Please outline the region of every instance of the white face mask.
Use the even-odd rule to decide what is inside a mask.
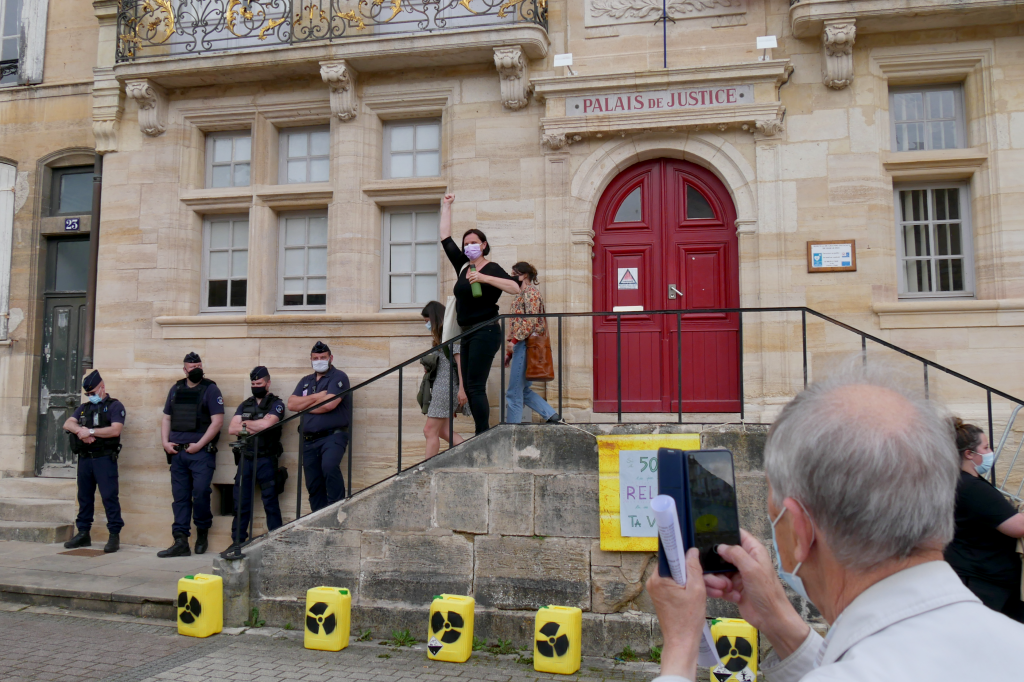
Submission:
[[[425,324],[425,326],[427,330],[431,330],[432,328],[431,322],[428,320]]]
[[[311,362],[313,370],[318,373],[322,373],[326,372],[329,368],[329,364],[330,364],[328,360],[315,360]]]
[[[986,476],[993,466],[995,457],[994,452],[982,453],[975,452],[973,453],[982,457],[982,463],[980,464],[975,463],[975,469],[979,476]]]
[[[786,572],[783,567],[782,562],[777,543],[775,531],[776,526],[787,510],[784,506],[782,511],[771,523],[773,547],[776,555],[778,572],[781,579],[795,591],[800,596],[808,602],[813,603],[807,594],[806,589],[801,578],[796,575],[802,565],[802,562],[798,563],[794,568],[792,572]],[[812,524],[812,544],[814,540],[814,529]],[[798,501],[802,509],[803,505]],[[808,512],[804,509],[805,514]]]

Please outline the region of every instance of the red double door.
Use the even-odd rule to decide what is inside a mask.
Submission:
[[[600,198],[596,214],[593,294],[594,310],[683,311],[679,335],[679,315],[629,314],[621,317],[621,372],[622,410],[626,412],[676,412],[680,393],[684,412],[740,412],[739,314],[700,312],[704,310],[739,307],[738,249],[735,208],[724,185],[713,173],[692,163],[668,158],[640,163],[619,174]],[[618,411],[617,316],[593,317],[594,351],[595,413]],[[677,342],[681,336],[681,363]]]

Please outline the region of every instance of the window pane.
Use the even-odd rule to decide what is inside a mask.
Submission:
[[[247,250],[237,250],[232,252],[231,257],[231,276],[234,278],[247,277],[247,266],[248,254]]]
[[[327,217],[311,217],[309,220],[309,239],[308,243],[311,245],[327,245]]]
[[[935,119],[950,118],[954,118],[954,95],[952,90],[945,90],[943,91],[932,91],[927,93],[928,118]]]
[[[901,220],[906,222],[927,220],[928,218],[926,190],[900,191]]]
[[[304,157],[308,156],[308,135],[305,133],[292,133],[288,135],[288,154],[289,158]]]
[[[907,291],[911,293],[922,293],[932,291],[929,260],[911,260],[904,263],[905,269]]]
[[[329,159],[314,159],[310,161],[310,182],[324,182],[329,180]]]
[[[249,161],[251,158],[251,137],[248,135],[247,135],[234,138],[235,142],[234,157],[234,161]]]
[[[214,166],[212,170],[212,180],[211,187],[218,188],[227,187],[231,186],[231,167],[226,165],[224,166]]]
[[[952,255],[963,255],[963,250],[961,236],[961,227],[959,223],[947,225],[949,237],[950,253]]]
[[[391,245],[391,251],[390,270],[393,272],[410,272],[413,270],[412,265],[412,247],[409,245]]]
[[[0,49],[0,59],[5,60],[13,60],[19,58],[18,37],[3,39]],[[13,74],[4,79],[5,82],[17,82],[17,74]]]
[[[411,126],[396,126],[391,128],[391,140],[390,149],[392,152],[401,151],[411,151],[414,147],[414,128]]]
[[[416,126],[416,149],[421,150],[434,150],[439,149],[439,124],[428,124]]]
[[[942,259],[936,261],[937,287],[937,291],[951,292],[964,290],[963,265],[962,259]]]
[[[415,252],[416,259],[415,262],[415,271],[420,272],[433,272],[437,270],[438,247],[434,244],[417,244]]]
[[[687,184],[686,191],[686,219],[714,219],[715,215],[714,211],[706,199],[698,190]]]
[[[246,248],[248,245],[248,221],[236,221],[233,225],[233,246],[236,248]]]
[[[911,93],[897,93],[893,95],[894,115],[896,121],[915,121],[923,119],[923,102],[922,93],[916,92]]]
[[[230,306],[244,307],[246,304],[247,280],[243,279],[230,281]]]
[[[307,162],[303,159],[298,161],[289,161],[287,165],[287,183],[303,183],[307,182],[306,173]]]
[[[210,248],[215,249],[221,249],[228,248],[231,244],[231,240],[230,223],[225,221],[218,221],[210,223]]]
[[[211,280],[216,279],[227,279],[229,276],[229,253],[225,251],[211,252],[209,258],[208,276]]]
[[[326,275],[327,248],[309,248],[307,254],[308,261],[307,272],[308,275]]]
[[[87,287],[87,280],[89,257],[89,240],[58,241],[55,284],[55,291],[85,291]]]
[[[439,154],[436,152],[420,152],[415,156],[416,176],[421,177],[429,177],[439,175]]]
[[[284,282],[284,294],[302,294],[303,292],[304,281],[300,279],[286,279]]]
[[[307,281],[307,292],[310,294],[322,294],[326,293],[326,278],[309,278]]]
[[[435,212],[423,212],[416,214],[416,239],[419,241],[437,241],[439,236],[439,214]]]
[[[223,307],[227,305],[228,298],[227,293],[227,280],[208,281],[208,296],[207,307]]]
[[[408,303],[412,303],[411,280],[411,276],[391,276],[390,298],[390,302],[395,304]]]
[[[213,156],[213,163],[219,163],[230,162],[232,159],[232,139],[229,137],[218,137],[214,139],[213,147],[214,151]]]
[[[249,163],[234,164],[234,186],[238,187],[247,186],[250,184],[250,167]]]
[[[903,227],[904,239],[904,257],[919,257],[931,255],[928,225],[907,225]]]
[[[616,213],[613,223],[628,222],[637,222],[642,220],[641,205],[642,190],[641,187],[637,187],[625,198]]]
[[[935,216],[937,220],[951,219],[956,220],[960,218],[959,203],[959,189],[955,188],[941,189],[934,190],[933,201],[935,208]]]
[[[92,203],[93,173],[88,173],[69,173],[61,176],[60,189],[59,213],[91,213]]]
[[[330,135],[329,131],[324,131],[320,132],[313,132],[310,136],[310,156],[325,156],[329,155],[330,147]]]
[[[300,245],[304,245],[306,242],[305,234],[306,222],[305,218],[288,218],[285,223],[286,227],[285,244],[289,246]]]
[[[390,217],[391,232],[390,237],[390,242],[405,242],[412,241],[412,213],[393,213]]]
[[[417,275],[415,278],[415,286],[416,302],[421,303],[426,303],[437,298],[437,279],[436,275]]]
[[[412,154],[392,154],[391,161],[390,175],[394,178],[409,177],[413,177],[413,158]]]
[[[285,276],[301,276],[305,274],[305,249],[287,249],[285,252]]]

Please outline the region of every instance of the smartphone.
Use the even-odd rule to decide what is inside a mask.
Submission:
[[[695,545],[692,525],[688,520],[685,513],[688,508],[688,492],[686,457],[685,451],[661,447],[658,451],[658,493],[670,496],[674,499],[680,523],[680,531],[685,551]],[[671,574],[660,537],[658,543],[659,576],[671,578]]]
[[[732,452],[723,449],[686,451],[686,478],[689,502],[689,523],[694,546],[698,548],[704,573],[736,572],[736,567],[719,556],[716,549],[719,544],[740,545],[740,538],[737,499]]]

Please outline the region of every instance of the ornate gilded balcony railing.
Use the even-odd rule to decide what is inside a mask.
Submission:
[[[241,50],[388,35],[443,31],[464,28],[500,27],[526,23],[547,28],[547,0],[121,0],[118,18],[117,60],[121,62],[159,56]]]

